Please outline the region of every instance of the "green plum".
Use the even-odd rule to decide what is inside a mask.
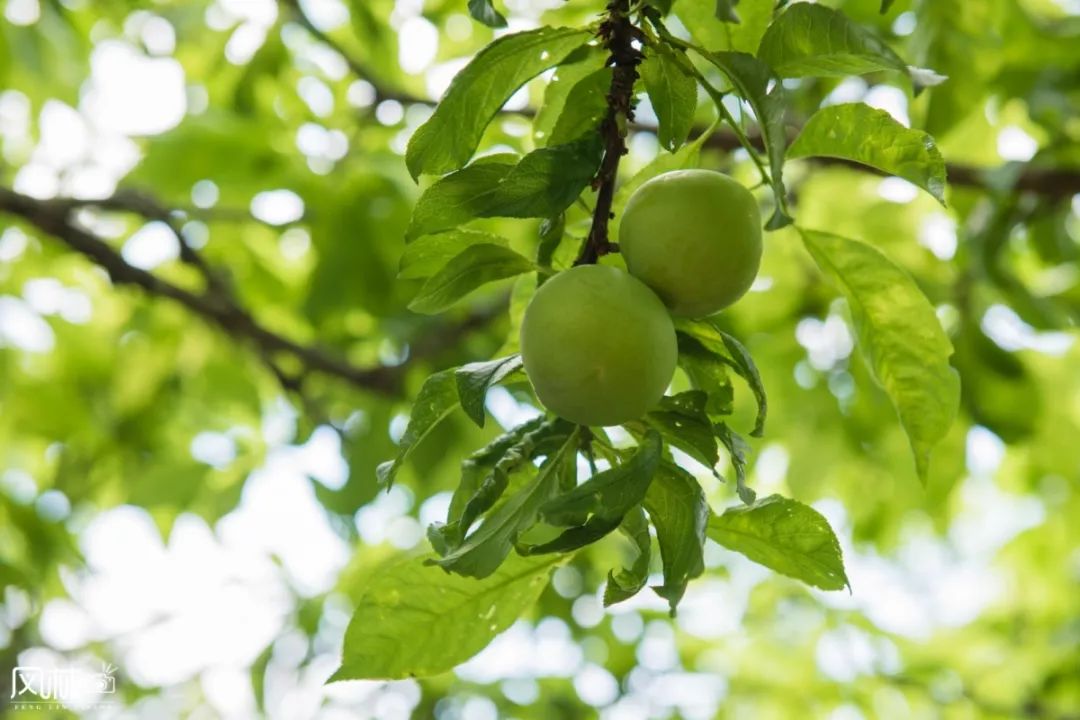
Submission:
[[[565,419],[582,425],[609,426],[637,419],[660,400],[672,378],[677,363],[677,345],[673,321],[660,299],[643,283],[619,268],[597,265],[581,265],[555,275],[538,289],[525,311],[521,329],[520,344],[525,369],[539,399],[547,409]]]
[[[693,169],[668,172],[647,181],[634,192],[626,206],[619,229],[619,247],[630,273],[650,286],[662,299],[674,315],[695,318],[711,315],[734,303],[750,288],[759,270],[762,248],[760,211],[753,195],[734,179],[713,171]]]

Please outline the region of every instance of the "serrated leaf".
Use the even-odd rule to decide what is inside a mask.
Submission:
[[[787,211],[786,193],[782,177],[786,143],[786,130],[784,124],[786,102],[782,83],[774,82],[770,90],[771,72],[769,66],[749,54],[737,52],[721,52],[717,53],[707,53],[703,56],[723,72],[742,98],[749,103],[757,119],[769,164],[770,178],[776,205],[774,212],[766,224],[766,229],[775,230],[792,223]]]
[[[453,368],[433,374],[426,379],[414,403],[408,424],[399,444],[398,456],[393,460],[380,464],[376,471],[379,481],[388,487],[392,484],[401,465],[418,444],[430,433],[433,428],[459,406],[458,396]]]
[[[400,261],[398,279],[417,279],[429,277],[439,271],[454,257],[468,247],[480,244],[508,246],[510,242],[505,238],[491,233],[473,230],[457,229],[421,237],[406,245]]]
[[[847,298],[860,348],[870,369],[894,405],[910,442],[920,480],[926,482],[931,450],[947,433],[957,413],[960,396],[960,378],[948,361],[954,349],[938,320],[934,308],[910,276],[875,248],[865,243],[822,232],[800,230],[805,245],[820,268]]]
[[[512,496],[485,518],[481,525],[458,546],[450,550],[445,556],[429,561],[458,574],[479,578],[486,577],[495,571],[511,551],[519,534],[534,524],[542,506],[557,491],[560,465],[563,461],[572,462],[576,454],[578,435],[576,429],[567,438],[561,447],[546,461],[533,481]]]
[[[484,406],[488,389],[496,385],[510,375],[522,368],[521,356],[516,354],[504,358],[483,362],[470,363],[460,367],[454,372],[459,397],[462,408],[471,419],[480,427],[484,427],[485,417]]]
[[[416,556],[409,555],[374,572],[358,603],[345,635],[342,664],[327,682],[364,679],[388,680],[435,675],[449,670],[479,652],[534,604],[547,584],[553,569],[568,559],[564,555],[539,558],[511,557],[494,572],[482,580],[449,574],[432,567]]]
[[[658,138],[661,146],[670,151],[674,151],[686,141],[692,126],[697,104],[697,84],[694,78],[684,72],[671,55],[675,51],[661,45],[654,48],[640,65],[640,73],[658,122]]]
[[[493,28],[502,28],[507,26],[506,18],[495,9],[491,0],[468,0],[468,9],[471,16],[478,21],[487,26]]]
[[[609,571],[607,583],[603,595],[603,603],[605,607],[625,600],[637,594],[646,584],[648,580],[651,555],[651,537],[649,531],[649,524],[640,505],[634,507],[624,517],[618,528],[633,544],[636,553],[632,565],[617,572]]]
[[[519,87],[542,72],[560,63],[564,58],[591,38],[588,31],[571,28],[541,28],[503,36],[488,45],[455,77],[432,115],[411,137],[406,152],[406,164],[414,180],[422,174],[442,174],[462,168],[473,155],[488,124],[502,106]]]
[[[735,6],[739,3],[739,0],[716,0],[715,9],[715,17],[723,22],[739,24],[740,19],[735,10]]]
[[[607,111],[607,96],[610,87],[612,74],[611,68],[604,67],[593,72],[578,81],[571,89],[545,144],[551,146],[568,143],[578,139],[587,134],[595,134]]]
[[[661,399],[657,409],[646,414],[646,422],[659,431],[668,442],[686,453],[712,471],[719,460],[718,449],[711,422],[706,412],[708,396],[703,390],[690,390],[671,396],[666,396]]]
[[[825,590],[840,590],[849,584],[843,565],[842,553],[837,538],[824,517],[810,506],[777,495],[773,495],[748,507],[739,506],[728,509],[721,515],[712,517],[708,523],[708,537],[723,546],[775,571]]]
[[[930,135],[922,131],[908,128],[898,122],[888,113],[861,103],[851,103],[824,107],[816,112],[808,121],[788,151],[788,158],[819,156],[840,158],[859,163],[902,178],[925,190],[944,205],[945,201],[946,166],[943,158]]]
[[[475,521],[494,506],[509,486],[511,475],[539,457],[550,457],[558,451],[574,431],[574,425],[560,419],[547,419],[542,416],[517,427],[462,463],[462,479],[452,497],[446,524],[432,524],[428,534],[441,556],[460,546]],[[561,468],[555,467],[556,474],[560,473]]]
[[[630,459],[610,469],[597,474],[577,487],[546,502],[540,509],[540,518],[552,525],[564,525],[569,518],[589,517],[586,523],[569,528],[552,541],[536,545],[519,546],[518,550],[523,554],[541,554],[574,550],[600,539],[618,527],[624,515],[643,501],[659,462],[662,444],[659,433],[650,429]]]
[[[545,218],[563,212],[590,182],[600,162],[602,144],[599,136],[592,135],[571,143],[538,149],[526,155],[516,162],[508,162],[504,156],[494,159],[484,158],[437,181],[422,194],[415,207],[406,236],[407,241],[420,236],[456,228],[476,218],[490,217]]]
[[[454,229],[478,217],[487,206],[491,194],[499,184],[514,168],[518,160],[517,156],[501,155],[493,158],[484,158],[437,181],[424,191],[414,207],[409,226],[406,232],[406,243],[421,236]]]
[[[536,266],[531,261],[508,248],[499,245],[479,244],[468,247],[450,261],[445,267],[426,282],[408,307],[414,312],[432,314],[440,312],[484,284],[536,270]]]
[[[653,589],[656,593],[667,600],[673,613],[684,593],[689,580],[702,574],[704,570],[703,549],[710,512],[703,492],[697,480],[688,472],[673,463],[662,461],[646,495],[644,505],[655,528],[663,565],[664,585]]]
[[[763,37],[757,55],[782,77],[820,76],[824,77],[854,75],[883,70],[907,71],[906,63],[881,39],[872,32],[848,19],[842,12],[818,4],[798,3],[791,6],[773,21]]]
[[[694,342],[717,359],[733,369],[748,385],[755,397],[757,405],[757,413],[754,427],[750,434],[755,437],[760,437],[763,433],[768,410],[767,394],[759,372],[749,351],[733,336],[722,330],[713,321],[677,319],[676,326],[679,334]],[[688,352],[692,352],[696,348],[690,343],[680,339],[680,352],[685,344]]]
[[[528,453],[522,451],[522,443],[535,432],[549,423],[544,417],[540,416],[517,426],[501,435],[484,447],[474,452],[461,462],[461,479],[453,494],[448,512],[448,524],[455,524],[461,519],[467,505],[476,495],[483,481],[498,470],[505,474],[511,471],[513,464],[528,462]]]

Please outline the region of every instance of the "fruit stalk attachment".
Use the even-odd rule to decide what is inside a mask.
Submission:
[[[643,58],[640,46],[644,38],[639,28],[634,25],[630,17],[630,0],[610,0],[607,6],[606,15],[598,30],[598,36],[610,53],[608,64],[613,67],[611,83],[607,97],[607,112],[599,128],[604,140],[604,155],[599,169],[591,185],[598,193],[589,234],[574,265],[594,264],[599,257],[616,249],[609,239],[608,229],[618,168],[622,155],[627,153],[626,140],[627,128],[634,118],[633,87],[638,76],[637,67]]]

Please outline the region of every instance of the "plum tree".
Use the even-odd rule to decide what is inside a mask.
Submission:
[[[525,310],[520,337],[521,352],[526,372],[545,408],[568,420],[585,425],[616,425],[639,417],[660,400],[673,375],[678,355],[674,325],[662,301],[643,283],[617,267],[583,264],[558,274],[541,286]]]
[[[619,230],[619,244],[629,272],[651,287],[676,316],[705,317],[731,305],[749,289],[759,269],[762,248],[760,215],[756,201],[748,190],[730,177],[713,171],[692,169],[665,173],[646,182],[634,192],[627,204]]]

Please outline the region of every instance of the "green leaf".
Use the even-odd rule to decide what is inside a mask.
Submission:
[[[607,60],[607,54],[602,48],[587,45],[580,48],[567,57],[564,63],[558,66],[544,90],[543,100],[533,120],[533,136],[536,146],[540,147],[550,144],[549,140],[556,123],[566,108],[569,94],[582,79],[605,67]]]
[[[656,593],[667,600],[673,613],[684,593],[689,580],[702,574],[704,567],[703,551],[710,511],[702,489],[697,480],[687,471],[671,462],[662,461],[646,495],[644,506],[655,527],[663,565],[664,585],[653,589]]]
[[[595,174],[600,162],[602,145],[598,135],[590,135],[571,143],[539,149],[524,156],[516,164],[508,162],[505,155],[494,159],[484,158],[437,181],[423,193],[416,204],[406,236],[407,241],[420,236],[456,228],[476,218],[489,217],[546,218],[559,214],[574,202]]]
[[[825,590],[839,590],[849,585],[843,564],[842,554],[837,538],[824,517],[810,506],[775,494],[749,507],[739,506],[728,509],[721,516],[713,516],[708,522],[708,537],[723,546],[775,571]]]
[[[732,335],[716,328],[722,339],[724,345],[733,361],[732,367],[749,385],[757,403],[757,413],[754,427],[749,434],[754,437],[762,437],[768,410],[767,396],[762,379],[754,361],[748,350]]]
[[[518,552],[524,555],[541,555],[547,553],[564,553],[595,542],[618,527],[624,515],[644,500],[660,459],[661,442],[659,433],[650,430],[629,460],[593,476],[577,487],[545,503],[540,509],[540,518],[552,525],[567,525],[588,517],[582,524],[571,527],[552,541],[534,545],[518,545]]]
[[[719,460],[718,449],[710,420],[706,412],[708,396],[703,390],[691,390],[672,396],[662,397],[657,409],[646,414],[646,422],[659,431],[668,442],[682,450],[711,470],[715,472],[714,468]]]
[[[454,229],[478,217],[490,202],[490,195],[515,167],[518,157],[507,154],[483,158],[463,169],[440,179],[424,191],[414,207],[409,226],[406,232],[406,243],[421,236]]]
[[[890,8],[893,4],[895,0],[881,0],[880,13],[883,14],[887,13]]]
[[[398,279],[416,279],[429,277],[439,271],[455,256],[468,247],[480,244],[508,246],[510,242],[505,238],[491,233],[473,230],[458,229],[421,237],[406,245],[400,261]]]
[[[787,212],[786,193],[782,178],[786,141],[786,130],[784,124],[784,114],[786,103],[782,84],[776,81],[770,91],[771,72],[769,66],[749,54],[737,52],[705,53],[705,58],[720,69],[736,89],[739,95],[749,103],[757,119],[769,163],[771,184],[777,206],[766,225],[767,229],[774,230],[784,227],[792,222]]]
[[[399,444],[398,455],[394,460],[382,463],[376,470],[379,481],[389,487],[393,482],[402,463],[432,429],[458,407],[459,403],[453,369],[448,369],[434,374],[427,378],[413,405],[409,422]]]
[[[503,36],[484,48],[455,78],[433,114],[411,137],[406,152],[406,164],[414,180],[422,174],[443,174],[463,167],[476,151],[485,129],[497,112],[516,90],[533,77],[556,65],[590,38],[590,32],[580,29],[543,27],[538,29]]]
[[[739,24],[740,20],[735,10],[735,6],[739,3],[739,0],[716,0],[715,13],[715,17],[723,22]]]
[[[757,55],[782,77],[824,76],[843,76],[885,70],[895,70],[906,73],[907,65],[884,41],[868,30],[850,20],[841,12],[817,4],[797,3],[785,10],[770,26],[762,39]]]
[[[631,509],[623,518],[618,529],[634,544],[635,554],[632,565],[617,572],[609,571],[608,579],[603,596],[604,607],[626,600],[635,595],[644,587],[648,580],[651,555],[651,539],[648,521],[640,505]]]
[[[874,376],[892,401],[910,441],[919,478],[926,483],[931,450],[947,433],[956,415],[960,397],[960,378],[948,361],[954,349],[938,320],[934,308],[910,276],[875,248],[865,243],[822,232],[800,230],[805,245],[822,271],[846,295],[861,350]]]
[[[761,437],[767,416],[768,406],[766,391],[759,372],[749,351],[733,336],[719,328],[712,320],[692,320],[678,319],[675,326],[684,340],[680,338],[680,353],[685,346],[688,358],[695,358],[696,351],[698,361],[703,364],[705,360],[700,357],[700,350],[694,346],[695,341],[700,349],[712,354],[717,360],[732,368],[738,375],[744,379],[754,395],[757,405],[757,414],[754,427],[750,434],[755,437]]]
[[[716,14],[717,4],[702,0],[676,0],[674,11],[697,43],[713,51],[730,50],[755,53],[762,37],[772,18],[775,0],[738,0],[738,23],[726,22]]]
[[[537,264],[542,268],[551,269],[554,256],[564,236],[566,223],[565,213],[561,213],[553,217],[545,219],[541,224],[539,230],[539,242],[537,246]],[[541,272],[538,278],[538,285],[543,281],[544,276]]]
[[[886,112],[861,103],[828,106],[820,109],[810,118],[788,151],[788,158],[815,156],[835,157],[863,164],[905,179],[928,192],[944,205],[945,201],[946,165],[930,134],[905,127]]]
[[[654,47],[640,66],[640,72],[651,103],[658,120],[658,136],[661,146],[670,151],[674,151],[686,141],[692,126],[697,104],[697,84],[694,78],[684,72],[671,55],[675,51],[662,44]]]
[[[471,16],[475,19],[483,24],[493,28],[502,28],[507,26],[507,22],[504,16],[495,10],[491,0],[468,0],[468,9]]]
[[[711,415],[730,415],[733,410],[734,390],[726,369],[728,365],[726,360],[709,351],[706,347],[689,335],[679,332],[677,336],[679,351],[679,364],[686,373],[693,387],[707,394],[706,412]]]
[[[455,257],[440,271],[426,282],[409,305],[409,309],[419,313],[432,314],[440,312],[484,284],[535,270],[536,266],[528,259],[501,245],[479,244],[468,247]]]
[[[595,514],[620,517],[639,501],[637,486],[646,486],[656,470],[662,446],[660,434],[649,430],[629,460],[597,474],[572,490],[546,502],[541,511],[542,518],[551,524],[562,525],[564,517],[585,514]]]
[[[564,555],[539,558],[511,557],[490,575],[481,580],[449,574],[435,569],[412,554],[372,572],[368,586],[360,598],[345,635],[342,664],[327,682],[363,679],[397,679],[429,676],[448,671],[476,654],[534,605],[548,582],[553,569],[568,559]]]
[[[756,492],[746,484],[746,471],[748,447],[742,437],[734,431],[725,423],[720,422],[713,425],[714,432],[730,455],[731,463],[736,475],[736,488],[739,498],[748,506],[756,500]]]
[[[611,68],[604,67],[587,75],[576,83],[567,95],[565,103],[545,144],[551,146],[562,144],[576,140],[589,133],[596,133],[599,126],[607,111],[607,96],[610,87],[612,74]]]
[[[570,551],[599,540],[619,526],[625,514],[642,502],[658,466],[662,445],[660,436],[656,431],[650,430],[629,460],[610,469],[599,473],[577,487],[546,502],[540,509],[540,517],[546,522],[556,525],[565,525],[568,519],[589,515],[586,523],[569,528],[554,540],[537,545],[522,545],[517,548],[523,554],[540,554]]]
[[[546,218],[562,212],[574,202],[596,174],[602,155],[602,140],[599,134],[592,134],[570,143],[538,149],[526,155],[498,186],[481,217],[525,217]]]
[[[484,405],[486,398],[487,390],[522,368],[522,356],[516,355],[489,361],[472,363],[459,367],[455,372],[456,383],[461,405],[466,414],[480,427],[484,427],[485,417]]]
[[[457,523],[462,518],[468,503],[473,500],[481,486],[482,481],[497,473],[506,476],[517,466],[528,461],[532,445],[523,445],[537,431],[552,424],[542,416],[540,416],[515,427],[500,436],[484,447],[474,452],[461,463],[461,479],[452,497],[448,513],[448,526]],[[490,507],[497,499],[497,495],[477,513],[481,513]],[[453,543],[458,544],[461,539],[456,539]]]
[[[491,575],[509,554],[520,534],[535,523],[542,505],[557,491],[559,472],[563,462],[574,462],[579,435],[575,429],[567,438],[561,447],[546,461],[533,481],[509,498],[486,518],[477,530],[468,536],[460,546],[454,548],[443,557],[429,561],[458,574],[481,578]]]

